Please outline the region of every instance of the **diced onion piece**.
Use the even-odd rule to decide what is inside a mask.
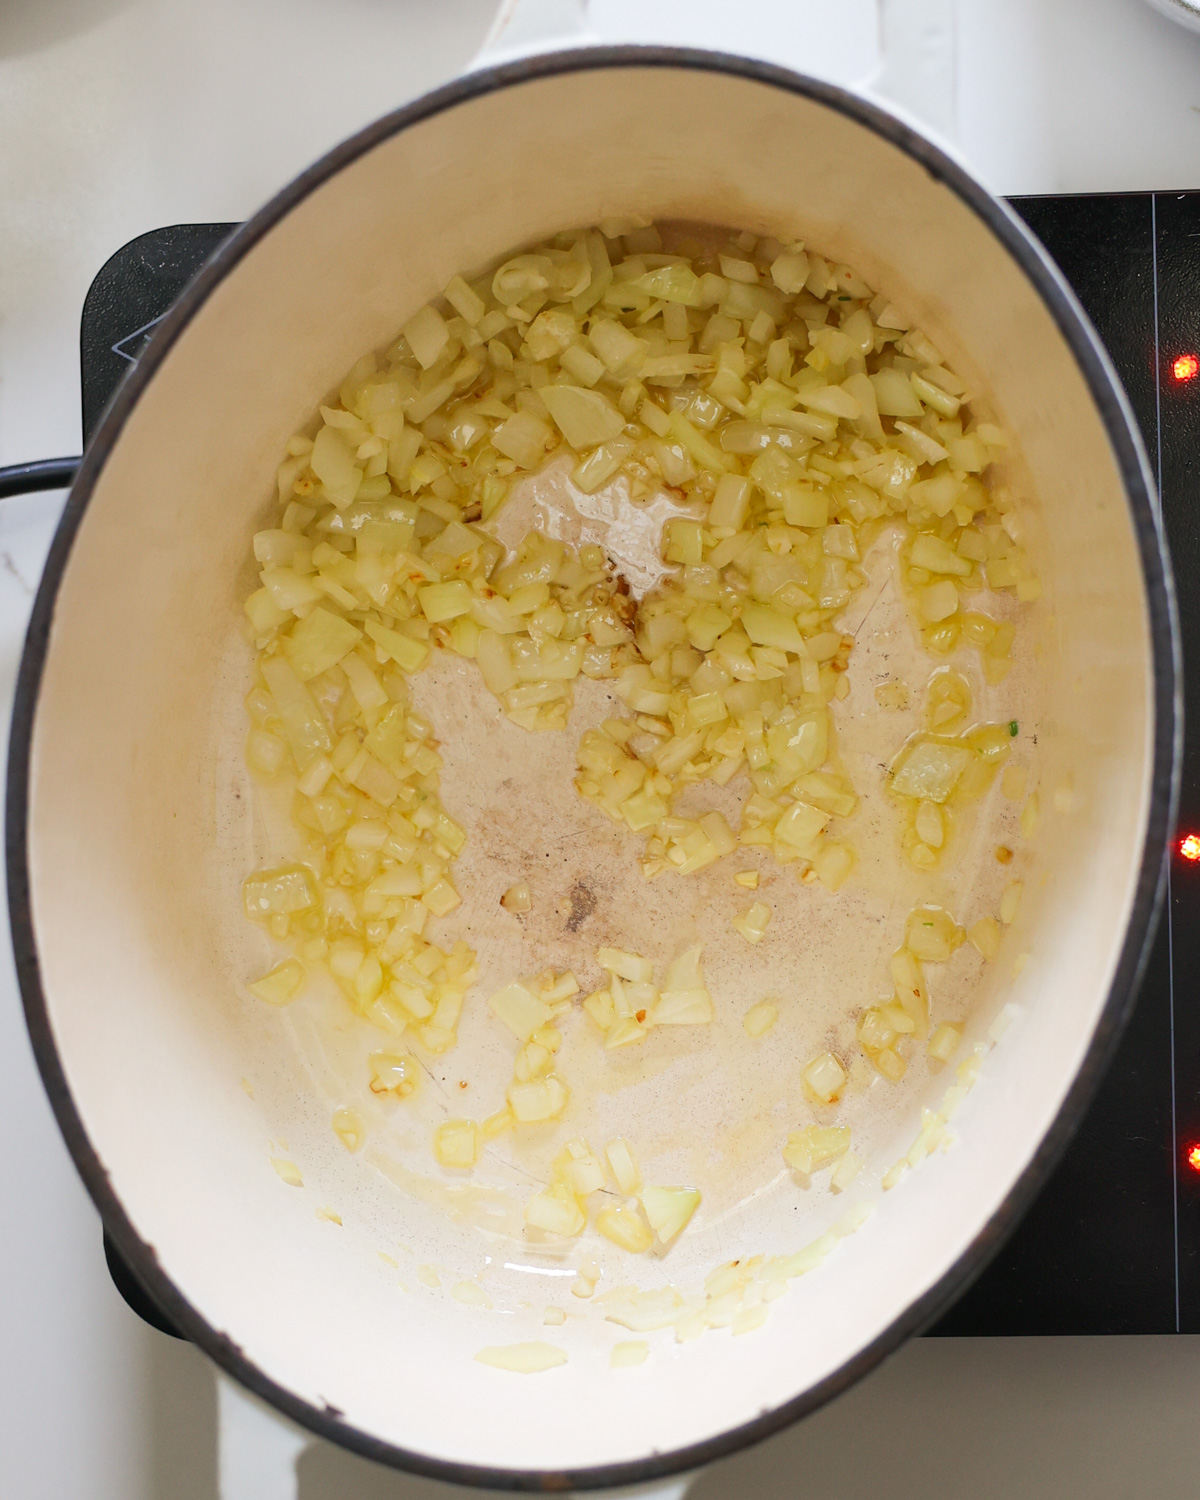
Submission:
[[[862,410],[861,403],[849,392],[838,386],[821,386],[802,390],[798,393],[802,404],[811,409],[831,416],[853,420],[860,417]]]
[[[308,911],[317,904],[317,895],[312,872],[304,866],[294,865],[256,872],[243,882],[244,905],[248,916],[261,920],[276,915],[288,916]]]
[[[318,433],[309,457],[310,466],[324,488],[331,502],[340,508],[345,508],[354,500],[363,476],[363,469],[355,463],[353,452],[340,433],[326,425]]]
[[[903,1077],[907,1067],[905,1060],[894,1048],[890,1047],[877,1052],[872,1059],[880,1073],[892,1082],[897,1082]]]
[[[415,672],[423,665],[428,655],[429,649],[425,643],[401,632],[367,620],[364,628],[380,652],[407,672]]]
[[[567,1354],[562,1349],[540,1341],[533,1341],[499,1346],[489,1346],[480,1350],[474,1357],[479,1363],[510,1372],[524,1374],[539,1373],[567,1363]]]
[[[285,1006],[295,998],[304,982],[304,968],[296,959],[287,959],[278,964],[259,980],[249,983],[248,988],[256,997],[274,1006]]]
[[[777,288],[786,295],[793,295],[802,291],[810,273],[810,261],[803,249],[782,253],[772,262],[771,271],[772,280]]]
[[[829,503],[827,494],[816,486],[791,483],[783,487],[783,505],[785,518],[790,525],[811,528],[820,528],[827,524]]]
[[[841,1157],[834,1169],[830,1181],[831,1188],[837,1193],[847,1189],[862,1169],[864,1162],[856,1153],[850,1151]]]
[[[519,882],[506,890],[500,900],[500,904],[508,911],[521,914],[528,913],[532,908],[532,898],[530,888],[527,882]]]
[[[614,1180],[619,1190],[626,1195],[634,1194],[641,1185],[641,1177],[639,1168],[629,1143],[622,1138],[616,1138],[605,1147],[605,1155]]]
[[[852,1132],[846,1126],[824,1127],[811,1124],[789,1134],[783,1152],[785,1163],[806,1177],[830,1165],[849,1150]]]
[[[743,911],[736,914],[731,920],[735,930],[752,944],[757,944],[763,937],[770,920],[771,911],[764,903],[756,902]]]
[[[464,1305],[491,1308],[493,1304],[485,1292],[475,1281],[462,1281],[450,1287],[450,1295],[456,1301]]]
[[[574,1196],[564,1188],[553,1188],[529,1198],[524,1211],[525,1222],[531,1226],[563,1237],[572,1238],[578,1236],[586,1226],[586,1215]]]
[[[597,961],[601,967],[623,979],[632,982],[650,982],[653,977],[653,963],[640,955],[609,947],[602,947],[597,950]]]
[[[433,306],[426,305],[410,318],[403,326],[402,331],[422,369],[428,369],[435,363],[449,341],[449,332],[443,318]]]
[[[347,1107],[337,1109],[332,1118],[332,1128],[345,1148],[352,1153],[360,1149],[366,1138],[366,1127],[357,1112]]]
[[[893,953],[890,968],[898,1002],[914,1021],[917,1029],[923,1034],[928,1019],[928,996],[920,962],[908,948],[902,948]]]
[[[730,1326],[732,1336],[738,1336],[753,1331],[764,1324],[769,1313],[769,1309],[765,1302],[741,1307],[734,1316]]]
[[[813,868],[819,880],[830,892],[836,892],[846,880],[854,866],[855,856],[851,846],[842,842],[826,839],[812,858]]]
[[[761,1037],[774,1026],[779,1014],[777,1005],[770,1001],[762,1001],[751,1007],[746,1013],[743,1019],[743,1027],[747,1035],[753,1038]]]
[[[799,800],[786,810],[777,821],[775,828],[776,836],[795,847],[803,849],[829,824],[829,815],[821,810]]]
[[[610,373],[621,376],[631,373],[645,356],[646,344],[615,320],[595,320],[590,326],[589,339],[596,353]]]
[[[708,989],[698,988],[689,990],[663,991],[653,1009],[650,1018],[654,1026],[710,1024],[713,1018],[713,1008],[711,996]]]
[[[562,384],[552,384],[542,388],[540,393],[543,402],[568,444],[577,451],[595,447],[619,435],[624,428],[625,418],[604,394],[596,390]]]
[[[765,604],[751,603],[743,607],[741,622],[751,641],[758,645],[778,648],[801,655],[807,655],[807,648],[794,619]]]
[[[677,1187],[648,1187],[641,1189],[640,1199],[647,1218],[660,1243],[667,1244],[685,1228],[701,1202],[701,1192],[696,1189]]]
[[[555,1074],[525,1083],[512,1082],[507,1091],[507,1101],[514,1117],[519,1123],[536,1123],[559,1117],[566,1105],[569,1097],[568,1089]]]
[[[616,1369],[637,1367],[644,1363],[648,1357],[649,1347],[645,1340],[630,1340],[615,1343],[610,1355],[610,1368]]]
[[[957,588],[951,580],[944,579],[921,588],[919,595],[919,608],[924,619],[932,623],[944,620],[955,614],[959,607],[959,596]]]
[[[318,605],[302,620],[297,623],[290,634],[284,638],[283,646],[293,668],[302,681],[307,681],[330,668],[342,659],[362,637],[362,632],[347,621]]]
[[[421,896],[422,902],[436,916],[445,916],[460,904],[461,898],[449,878],[443,877]]]
[[[285,1184],[296,1187],[303,1187],[303,1179],[299,1167],[291,1160],[284,1158],[270,1158],[270,1164],[278,1176]]]
[[[668,1286],[642,1292],[624,1288],[606,1297],[606,1319],[636,1332],[647,1332],[666,1327],[673,1322],[684,1300],[674,1287]]]
[[[288,747],[283,740],[265,729],[251,729],[247,738],[246,749],[246,761],[251,771],[267,780],[273,779],[282,770]]]
[[[611,1207],[602,1210],[596,1217],[595,1228],[603,1236],[624,1249],[633,1253],[640,1253],[651,1248],[654,1236],[650,1228],[636,1209]]]
[[[973,924],[967,931],[967,938],[982,956],[989,960],[994,958],[999,949],[1002,935],[1000,927],[994,918],[986,917]]]
[[[807,1088],[818,1101],[825,1104],[834,1102],[841,1094],[847,1082],[847,1075],[839,1059],[829,1052],[825,1052],[812,1059],[803,1070],[802,1077]]]
[[[434,623],[441,623],[467,614],[471,607],[471,589],[463,579],[449,582],[429,585],[418,590],[418,598],[423,612],[427,619]]]
[[[444,296],[451,305],[470,326],[474,327],[480,322],[486,311],[486,304],[468,284],[461,275],[454,275],[444,290]]]
[[[617,1017],[606,1032],[605,1041],[606,1051],[641,1042],[647,1034],[647,1027],[632,1016]]]
[[[605,372],[605,367],[602,362],[581,345],[575,344],[564,350],[560,358],[561,365],[580,385],[590,388],[602,378]]]
[[[552,437],[551,429],[545,422],[530,413],[519,411],[503,423],[492,435],[492,445],[501,453],[526,469],[535,469],[541,462]]]
[[[472,1120],[459,1119],[447,1121],[437,1128],[434,1134],[434,1153],[442,1166],[455,1168],[468,1168],[474,1165],[479,1155],[480,1141],[478,1124]]]
[[[652,297],[687,306],[699,306],[701,298],[700,281],[693,270],[685,264],[677,263],[655,269],[638,278],[635,284]]]
[[[950,1061],[962,1038],[962,1028],[949,1023],[942,1023],[935,1030],[928,1044],[928,1053],[934,1060],[944,1063]]]
[[[619,436],[597,447],[572,470],[571,477],[573,483],[585,493],[592,494],[613,477],[633,452],[633,441],[627,437]]]
[[[486,1142],[497,1138],[511,1129],[514,1122],[511,1111],[506,1107],[481,1121],[480,1132],[482,1140]]]
[[[905,947],[920,961],[945,963],[962,943],[964,935],[951,915],[943,907],[921,906],[910,912],[906,924]]]
[[[702,944],[697,944],[690,947],[672,961],[668,968],[664,990],[686,990],[704,988],[704,982],[701,967]]]
[[[1010,925],[1016,920],[1024,885],[1020,882],[1015,881],[1008,884],[1002,894],[999,913],[1001,924]]]
[[[410,1096],[418,1086],[420,1070],[415,1058],[408,1052],[378,1051],[368,1056],[369,1085],[372,1091],[379,1094],[391,1092],[402,1098]]]
[[[869,376],[874,389],[879,413],[890,417],[919,418],[922,414],[922,406],[910,383],[901,371],[888,368]]]
[[[748,514],[752,485],[749,479],[740,475],[726,473],[719,479],[709,507],[708,523],[712,527],[727,528],[735,532],[741,528]]]
[[[891,788],[896,794],[941,804],[948,799],[971,760],[971,751],[964,746],[917,738],[909,743],[891,764]]]
[[[915,537],[910,555],[911,565],[931,572],[963,576],[969,575],[971,571],[970,563],[939,537],[933,534],[922,532]]]
[[[488,1005],[492,1011],[522,1043],[528,1042],[534,1032],[548,1024],[552,1016],[551,1009],[522,982],[513,982],[498,991],[489,998]]]

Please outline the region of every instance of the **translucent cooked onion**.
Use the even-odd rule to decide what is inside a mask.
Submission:
[[[259,585],[245,603],[257,659],[245,756],[255,776],[291,785],[304,856],[245,880],[245,911],[295,951],[248,987],[264,1003],[290,1004],[312,969],[326,970],[354,1010],[388,1038],[367,1060],[370,1089],[402,1101],[419,1085],[419,1055],[450,1050],[478,965],[466,942],[443,948],[425,930],[461,904],[453,868],[470,835],[442,806],[436,728],[411,708],[407,680],[442,650],[473,662],[507,718],[529,732],[566,730],[579,678],[610,682],[615,714],[578,736],[576,790],[639,841],[642,877],[688,877],[746,849],[835,894],[853,876],[857,852],[842,827],[860,803],[837,749],[833,705],[847,694],[856,641],[838,622],[867,580],[863,558],[886,527],[898,533],[898,574],[922,643],[936,657],[968,646],[990,685],[1009,673],[1016,626],[975,607],[984,588],[1026,603],[1040,596],[1012,496],[986,475],[1007,442],[925,336],[853,272],[799,245],[740,235],[715,254],[665,254],[654,226],[620,222],[559,236],[478,276],[453,276],[442,297],[415,312],[384,356],[365,355],[279,468],[277,522],[253,538]],[[930,677],[922,726],[897,748],[886,773],[903,855],[917,871],[935,870],[954,847],[963,807],[984,795],[1009,758],[1017,724],[972,724],[971,686],[945,667]],[[663,580],[635,602],[604,551],[531,531],[510,550],[489,529],[516,479],[559,452],[584,494],[620,480],[635,506],[666,490],[682,509],[662,527]],[[499,1023],[514,1044],[512,1078],[501,1106],[481,1121],[448,1119],[434,1132],[433,1155],[442,1168],[465,1171],[506,1131],[560,1120],[571,1094],[557,1067],[562,1021],[580,987],[572,973],[514,977],[491,997],[478,1025]],[[524,1208],[532,1232],[574,1239],[587,1225],[632,1254],[672,1242],[699,1207],[699,1189],[645,1187],[630,1144],[616,1139],[599,1154],[575,1137]],[[988,960],[1018,916],[1022,882],[1011,881],[997,911],[963,928],[941,907],[917,906],[891,962],[892,996],[856,1013],[857,1048],[884,1079],[902,1079],[917,1041],[936,1065],[955,1054],[962,1027],[932,1023],[924,965],[946,963],[965,939]],[[705,985],[698,946],[667,963],[612,945],[595,955],[608,980],[580,1001],[605,1051],[639,1045],[655,1029],[710,1024],[721,1001]],[[837,1191],[859,1170],[845,1130],[821,1119],[789,1136],[784,1157],[803,1175],[831,1165]],[[764,1313],[754,1282],[736,1277],[702,1305],[670,1312],[678,1327],[753,1327]],[[851,1078],[843,1059],[824,1052],[801,1070],[800,1088],[820,1110],[836,1105]],[[529,1344],[480,1354],[504,1368],[548,1368],[559,1352]],[[1030,839],[1040,807],[1020,772],[1002,783]],[[772,909],[758,899],[731,919],[747,943],[763,941]],[[742,1021],[747,1037],[766,1038],[780,1010],[763,1000]],[[739,789],[737,812],[702,806],[693,788]],[[507,913],[532,911],[531,887],[521,880],[499,898]],[[334,1129],[352,1151],[362,1143],[362,1123],[339,1110]],[[881,707],[908,707],[908,688],[890,683],[875,690]],[[734,883],[755,892],[760,871],[739,869]]]

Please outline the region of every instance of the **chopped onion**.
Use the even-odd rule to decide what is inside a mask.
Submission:
[[[562,1237],[577,1237],[586,1226],[586,1214],[577,1201],[568,1191],[560,1187],[537,1194],[527,1202],[524,1212],[525,1222],[531,1226]]]
[[[245,609],[259,664],[250,694],[247,763],[264,780],[295,776],[295,815],[313,855],[245,880],[245,910],[298,951],[249,987],[270,1004],[288,1003],[311,965],[324,965],[355,1011],[394,1040],[367,1060],[372,1090],[404,1096],[417,1086],[421,1065],[394,1038],[438,1056],[452,1046],[476,959],[464,941],[443,950],[424,931],[461,905],[453,868],[469,834],[440,804],[435,729],[411,711],[405,680],[442,649],[474,661],[508,719],[530,732],[566,729],[577,677],[606,680],[631,715],[585,731],[578,744],[578,792],[641,839],[644,877],[695,874],[746,846],[836,893],[855,869],[855,849],[839,830],[859,800],[837,757],[833,702],[846,697],[853,642],[838,619],[866,579],[860,559],[883,523],[902,528],[898,570],[924,644],[934,654],[972,648],[989,685],[1010,671],[1016,624],[963,607],[984,586],[1029,603],[1040,594],[1012,498],[980,477],[1008,439],[972,413],[965,386],[926,337],[852,271],[799,246],[742,233],[714,257],[667,254],[654,226],[622,220],[511,257],[479,279],[451,278],[441,298],[415,312],[387,356],[361,359],[309,431],[293,439],[275,478],[281,513],[253,538],[258,577]],[[571,479],[588,494],[619,476],[635,504],[668,486],[683,503],[662,530],[662,558],[675,575],[634,604],[597,546],[574,548],[534,530],[508,555],[488,530],[517,470],[535,471],[553,449],[578,455]],[[898,749],[886,782],[902,813],[901,849],[919,871],[933,870],[953,844],[962,805],[984,795],[1011,750],[1009,725],[968,725],[972,696],[965,676],[943,668],[929,680],[923,728]],[[518,1042],[507,1105],[482,1122],[447,1121],[434,1136],[442,1165],[469,1168],[483,1144],[516,1125],[558,1119],[569,1095],[555,1068],[558,1014],[579,987],[571,974],[510,982],[488,1004]],[[674,959],[659,990],[650,959],[614,946],[599,951],[611,980],[582,1002],[609,1050],[641,1043],[655,1026],[711,1023],[714,1009],[695,948]],[[921,964],[948,962],[964,935],[947,911],[918,907],[890,964],[895,996],[858,1016],[857,1039],[876,1070],[894,1081],[905,1074],[907,1039],[928,1036],[929,1001]],[[529,1223],[546,1232],[579,1234],[605,1166],[578,1139],[556,1157],[549,1184],[531,1200]],[[643,1188],[640,1208],[602,1209],[610,1240],[673,1239],[700,1201],[694,1189]],[[678,1312],[676,1330],[756,1324],[764,1304],[734,1302]],[[685,788],[734,785],[749,782],[733,825],[717,808],[675,809]],[[830,1104],[848,1082],[840,1060],[826,1053],[803,1070],[810,1098]],[[620,1192],[637,1192],[641,1176],[624,1141],[604,1153]],[[1021,835],[1034,836],[1039,804],[1012,772],[1003,787],[1022,806]],[[771,908],[757,901],[732,922],[751,944],[765,935]],[[984,957],[996,956],[1001,925],[985,917],[967,935]],[[766,1000],[743,1017],[748,1036],[763,1036],[778,1016]],[[955,1028],[944,1022],[927,1044],[934,1062],[952,1054]],[[527,882],[500,897],[508,912],[533,909]],[[1014,881],[1001,897],[1000,922],[1014,921],[1022,887]],[[734,882],[756,891],[758,870],[740,870]],[[612,237],[625,235],[624,261],[612,262]]]
[[[527,913],[532,910],[532,898],[530,888],[527,882],[520,882],[507,889],[500,899],[500,903],[506,910],[520,914]]]
[[[515,1119],[522,1123],[537,1123],[559,1117],[566,1105],[569,1095],[565,1086],[554,1074],[528,1082],[513,1082],[507,1090],[508,1103]]]
[[[636,1367],[644,1363],[648,1357],[649,1347],[645,1340],[630,1340],[615,1343],[610,1355],[610,1367],[615,1369]]]
[[[743,1019],[743,1027],[747,1035],[753,1038],[761,1037],[774,1026],[779,1014],[778,1007],[771,1001],[763,1001],[749,1008]]]
[[[535,1031],[549,1023],[552,1013],[549,1006],[540,999],[523,983],[513,982],[494,994],[489,1000],[489,1007],[493,1012],[521,1042],[527,1042]]]
[[[831,1188],[837,1192],[845,1191],[861,1171],[864,1164],[862,1159],[853,1152],[847,1152],[838,1161],[831,1176],[830,1183]]]
[[[701,1194],[699,1190],[679,1187],[643,1187],[640,1194],[640,1200],[650,1225],[661,1244],[667,1244],[685,1228],[700,1204]]]
[[[630,1253],[640,1253],[648,1250],[653,1242],[653,1235],[650,1228],[642,1217],[635,1209],[610,1207],[602,1210],[597,1216],[595,1223],[596,1231]]]
[[[419,1083],[419,1067],[411,1054],[388,1051],[379,1051],[369,1055],[368,1064],[371,1090],[376,1093],[393,1093],[402,1098],[412,1094]]]
[[[543,1342],[534,1341],[500,1346],[491,1346],[481,1349],[474,1357],[477,1362],[510,1372],[523,1374],[538,1373],[567,1363],[567,1355],[562,1349]]]
[[[642,956],[628,953],[610,947],[601,947],[597,952],[597,960],[601,966],[622,979],[639,982],[649,982],[653,976],[653,963]]]
[[[473,1166],[478,1158],[480,1146],[479,1128],[473,1120],[450,1120],[438,1127],[434,1135],[434,1152],[440,1164],[447,1167],[466,1168]]]
[[[352,1109],[344,1107],[335,1112],[332,1119],[332,1128],[347,1150],[354,1154],[366,1140],[366,1128],[360,1116]]]
[[[629,1143],[622,1138],[616,1138],[605,1147],[605,1155],[614,1180],[619,1190],[626,1195],[635,1194],[641,1185],[641,1177],[639,1168]]]
[[[763,937],[770,920],[770,910],[764,903],[757,902],[732,918],[732,926],[750,943],[757,944]]]
[[[909,915],[906,925],[905,946],[914,957],[923,961],[945,963],[963,941],[964,935],[950,914],[941,907],[916,907]]]
[[[278,964],[260,979],[249,984],[250,991],[266,1003],[276,1006],[285,1006],[295,998],[304,982],[304,969],[296,959],[288,959]]]
[[[278,1176],[285,1184],[296,1187],[303,1187],[303,1179],[299,1168],[293,1161],[283,1158],[271,1158],[270,1163]]]
[[[985,959],[993,959],[998,951],[1001,940],[1001,933],[999,925],[994,918],[986,917],[973,924],[967,931],[967,938]]]
[[[541,399],[569,445],[578,451],[595,447],[612,439],[622,432],[625,422],[623,415],[602,392],[576,386],[555,384],[541,388]]]
[[[936,1028],[929,1042],[928,1053],[931,1058],[942,1063],[949,1062],[962,1039],[962,1028],[949,1023],[943,1023]]]
[[[809,1125],[790,1133],[783,1151],[785,1163],[806,1177],[830,1165],[847,1152],[850,1145],[851,1133],[848,1127],[824,1127]]]
[[[803,1082],[812,1095],[823,1104],[832,1103],[839,1097],[846,1084],[847,1075],[840,1061],[831,1053],[825,1052],[812,1059],[803,1070]]]

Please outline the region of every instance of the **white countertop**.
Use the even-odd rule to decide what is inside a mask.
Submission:
[[[85,291],[104,259],[136,234],[170,222],[239,220],[345,134],[459,71],[484,37],[495,0],[0,0],[0,464],[79,450],[78,326]],[[701,1478],[694,1500],[830,1494],[853,1500],[886,1490],[892,1500],[1040,1500],[1055,1497],[1193,1499],[1200,1470],[1200,1340],[1181,1337],[1078,1340],[943,1340],[918,1342],[818,1416]],[[0,1495],[19,1500],[214,1500],[214,1405],[209,1372],[198,1353],[150,1332],[121,1304],[104,1271],[98,1220],[69,1164],[31,1061],[6,942],[0,960],[0,1287]],[[1136,0],[957,0],[959,146],[998,193],[1200,188],[1200,41]],[[751,53],[853,85],[877,66],[874,0],[592,0],[591,25],[606,40],[683,42]],[[5,721],[29,603],[62,497],[32,496],[0,505],[0,700]],[[429,1500],[457,1492],[379,1471],[333,1448],[314,1449],[302,1462],[302,1500]]]

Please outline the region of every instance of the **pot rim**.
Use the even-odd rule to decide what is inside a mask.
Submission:
[[[1175,593],[1150,468],[1124,391],[1097,336],[1068,284],[1029,230],[945,151],[898,116],[846,89],[767,63],[713,51],[682,47],[622,45],[556,51],[472,72],[379,119],[336,147],[290,183],[222,244],[173,306],[108,406],[84,457],[59,522],[32,610],[15,690],[6,785],[6,871],[13,948],[26,1021],[39,1070],[62,1135],[106,1229],[150,1293],[179,1328],[224,1371],[305,1430],[377,1462],[445,1482],[501,1490],[601,1490],[646,1483],[708,1465],[783,1429],[835,1397],[935,1320],[982,1271],[1047,1181],[1090,1103],[1132,1011],[1160,913],[1167,865],[1164,856],[1177,809],[1182,737],[1181,657]],[[776,1408],[712,1438],[637,1460],[559,1471],[484,1466],[436,1458],[382,1440],[347,1424],[336,1407],[317,1407],[276,1383],[187,1301],[129,1219],[76,1109],[53,1035],[41,979],[32,913],[28,856],[28,804],[33,730],[58,593],[76,535],[104,466],[138,400],[172,347],[216,287],[289,212],[342,169],[409,127],[486,94],[551,76],[624,67],[670,68],[729,74],[811,99],[871,129],[914,159],[979,217],[1015,260],[1046,306],[1079,366],[1105,427],[1124,483],[1147,590],[1155,716],[1150,809],[1130,919],[1113,979],[1091,1043],[1059,1112],[1024,1172],[954,1265],[871,1342],[824,1379]]]

